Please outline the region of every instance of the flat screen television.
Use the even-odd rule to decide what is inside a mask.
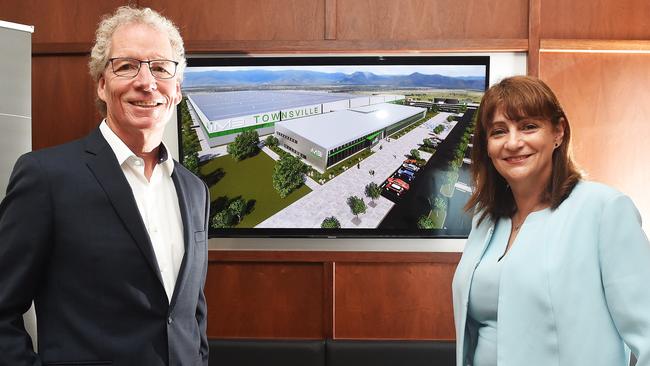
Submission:
[[[211,193],[211,237],[320,237],[465,238],[471,227],[471,217],[462,209],[470,195],[471,137],[478,104],[489,83],[490,56],[311,56],[207,57],[190,57],[182,85],[183,99],[177,110],[180,161],[205,181]]]

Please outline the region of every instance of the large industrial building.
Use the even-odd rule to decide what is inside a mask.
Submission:
[[[425,117],[426,109],[389,103],[382,103],[353,108],[296,119],[285,121],[281,121],[275,124],[275,134],[278,138],[281,146],[304,159],[320,172],[324,172],[327,168],[365,148],[373,145],[383,138]]]
[[[399,101],[404,99],[404,95],[355,95],[351,94],[287,90],[260,90],[256,91],[242,91],[189,94],[188,99],[191,107],[199,118],[201,126],[208,138],[208,144],[212,147],[230,143],[242,131],[254,129],[261,135],[272,134],[275,130],[275,124],[279,122],[365,106],[382,103]]]

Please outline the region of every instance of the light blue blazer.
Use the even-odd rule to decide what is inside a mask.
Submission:
[[[630,350],[638,357],[637,366],[650,366],[650,244],[641,227],[640,215],[631,200],[620,192],[601,184],[580,181],[566,200],[555,210],[548,209],[532,213],[521,228],[515,243],[504,258],[499,287],[497,341],[497,359],[500,366],[628,366]],[[453,299],[457,345],[457,365],[471,365],[477,332],[467,321],[468,300],[473,273],[489,243],[495,224],[487,217],[478,227],[476,218],[453,280]]]

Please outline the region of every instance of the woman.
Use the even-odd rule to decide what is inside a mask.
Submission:
[[[637,366],[650,366],[650,243],[642,230],[638,211],[628,197],[602,184],[583,181],[569,154],[570,128],[567,118],[553,92],[542,81],[529,77],[513,77],[504,80],[489,89],[481,100],[473,143],[472,174],[475,189],[466,207],[476,213],[472,229],[453,280],[454,313],[457,338],[457,365],[542,366],[627,366],[631,349],[638,359]]]

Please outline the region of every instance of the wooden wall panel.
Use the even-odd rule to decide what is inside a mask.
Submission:
[[[456,264],[442,263],[337,263],[335,267],[334,310],[334,339],[454,339],[455,335],[454,329],[451,290],[451,284]]]
[[[94,107],[95,88],[86,70],[87,57],[99,17],[128,2],[157,9],[177,23],[191,52],[278,52],[441,51],[530,50],[534,59],[531,68],[557,92],[573,124],[577,159],[594,177],[631,194],[647,223],[650,218],[650,199],[644,188],[650,180],[646,161],[650,151],[643,138],[650,135],[649,112],[650,55],[639,53],[550,53],[537,46],[552,38],[650,40],[650,3],[646,0],[505,0],[501,1],[465,0],[198,0],[182,2],[169,0],[106,0],[102,1],[64,0],[0,0],[0,19],[35,25],[32,86],[33,100],[33,149],[62,143],[83,136],[98,124],[100,118]],[[451,281],[459,255],[455,253],[346,253],[284,252],[243,253],[235,252],[211,253],[206,289],[210,337],[223,338],[454,339],[451,303]]]
[[[641,212],[647,229],[650,221],[650,192],[648,188],[650,181],[650,145],[647,140],[650,135],[650,124],[648,120],[650,113],[650,54],[633,53],[541,52],[540,75],[557,94],[567,113],[572,126],[574,151],[577,161],[588,172],[591,179],[607,183],[630,195]]]
[[[324,39],[325,29],[325,8],[323,0],[216,0],[188,1],[166,0],[140,0],[139,5],[153,8],[170,17],[179,27],[186,42],[198,41],[237,40],[320,40]]]
[[[99,125],[101,118],[95,106],[95,86],[88,73],[88,56],[41,56],[32,58],[32,148],[36,150],[70,141],[84,136],[95,127]]]
[[[322,263],[278,263],[210,262],[205,290],[208,307],[208,336],[219,338],[284,338],[323,339],[326,333],[323,307],[326,292],[324,288],[325,270]]]
[[[429,39],[479,39],[492,38],[499,39],[528,38],[528,0],[477,1],[469,0],[439,0],[435,1],[421,0],[337,0],[337,40],[380,40],[395,39],[406,40]]]
[[[67,42],[78,43],[92,42],[94,38],[94,33],[102,15],[113,12],[118,6],[128,4],[129,0],[108,0],[96,1],[74,0],[53,0],[49,1],[35,0],[0,0],[0,20],[15,22],[35,26],[33,37],[33,43],[63,43]]]
[[[631,40],[650,39],[650,0],[573,0],[569,1],[563,0],[542,0],[542,21],[541,38],[596,39],[627,39]]]

